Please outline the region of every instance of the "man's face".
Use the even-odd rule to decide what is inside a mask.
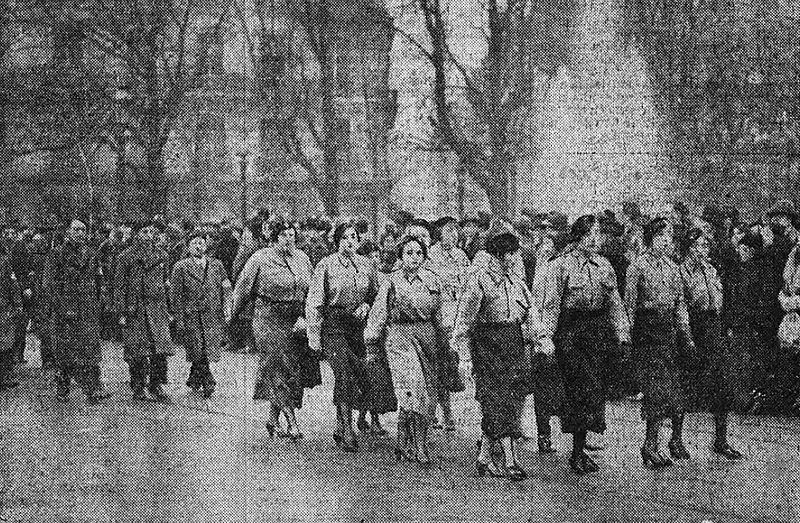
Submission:
[[[4,228],[3,233],[3,239],[7,242],[12,242],[17,240],[18,236],[18,234],[16,230],[12,228]]]
[[[138,239],[143,243],[147,245],[153,245],[156,237],[156,229],[151,226],[147,226],[140,229],[137,235]]]
[[[69,239],[77,243],[84,243],[87,239],[87,229],[86,225],[82,222],[74,219],[67,231],[67,235]]]

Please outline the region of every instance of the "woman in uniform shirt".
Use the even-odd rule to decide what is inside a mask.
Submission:
[[[536,337],[535,316],[532,312],[532,299],[523,277],[514,271],[513,264],[520,247],[519,240],[514,234],[501,230],[487,240],[486,251],[490,257],[487,263],[470,274],[459,303],[451,345],[459,351],[463,360],[472,363],[476,398],[482,410],[482,433],[476,465],[479,476],[507,477],[513,481],[523,480],[528,476],[518,463],[515,441],[522,436],[521,425],[522,408],[529,388],[530,373],[526,345]],[[493,446],[496,441],[501,442],[505,458],[505,468],[495,464],[492,454]]]
[[[430,411],[437,398],[437,371],[436,364],[437,344],[441,338],[441,287],[438,277],[423,265],[427,257],[427,247],[423,241],[415,237],[406,237],[398,243],[397,253],[400,266],[381,286],[369,316],[364,334],[365,342],[370,346],[377,346],[385,331],[385,346],[399,407],[397,445],[395,452],[397,458],[417,462],[426,468],[432,465],[427,442],[428,429],[431,421]]]
[[[682,355],[679,359],[685,396],[686,411],[709,411],[714,415],[716,436],[713,447],[714,452],[733,460],[742,458],[741,454],[730,446],[727,440],[727,427],[728,413],[732,409],[737,393],[738,384],[734,380],[733,370],[740,368],[734,360],[732,352],[723,338],[722,320],[723,292],[719,275],[709,259],[710,242],[700,229],[694,228],[687,231],[686,242],[688,249],[687,257],[680,267],[692,336],[696,345],[694,350]],[[673,459],[689,459],[689,454],[682,441],[683,413],[673,419],[673,436],[668,446]]]
[[[658,438],[662,421],[671,417],[673,424],[673,437],[680,434],[684,409],[684,399],[680,382],[678,360],[678,344],[683,343],[692,350],[693,346],[682,281],[679,268],[672,258],[674,253],[673,228],[665,218],[655,218],[646,226],[644,233],[645,252],[630,264],[627,272],[625,300],[628,317],[632,324],[632,358],[643,395],[642,416],[646,423],[645,441],[641,451],[643,465],[655,468],[672,465],[672,461],[660,453]]]
[[[446,341],[440,344],[441,351],[438,355],[439,371],[439,396],[438,401],[442,408],[444,430],[455,431],[455,421],[453,417],[450,397],[450,393],[462,390],[452,386],[456,381],[460,381],[457,376],[452,376],[456,366],[451,365],[449,341],[454,325],[458,300],[470,263],[465,252],[457,246],[459,234],[456,221],[452,218],[444,218],[436,222],[439,229],[439,241],[430,248],[430,268],[438,275],[442,283],[442,322]]]
[[[260,354],[260,364],[255,386],[254,399],[267,401],[270,405],[267,429],[271,436],[277,430],[279,413],[283,412],[288,421],[288,431],[278,431],[278,435],[298,440],[303,436],[295,416],[295,409],[302,407],[303,387],[312,387],[320,382],[318,360],[314,371],[314,363],[306,360],[305,342],[298,337],[296,331],[303,313],[304,304],[311,278],[311,265],[307,255],[295,247],[296,231],[291,223],[276,221],[269,225],[271,245],[258,251],[246,262],[233,292],[232,317],[236,316],[248,301],[253,300],[255,304],[253,328],[257,348]]]
[[[601,244],[599,219],[592,215],[584,215],[572,225],[571,236],[574,245],[549,263],[546,279],[544,305],[542,314],[541,345],[545,353],[554,349],[561,373],[565,396],[560,415],[562,431],[573,435],[573,450],[569,461],[571,469],[580,475],[599,470],[597,465],[585,452],[587,432],[603,433],[606,429],[605,414],[606,389],[603,383],[603,363],[606,357],[621,344],[630,342],[628,322],[617,287],[616,275],[609,261],[598,254]]]
[[[365,350],[363,338],[364,325],[377,289],[375,265],[369,259],[356,254],[361,238],[355,227],[348,222],[336,226],[333,237],[337,252],[322,259],[314,271],[306,303],[309,346],[314,351],[324,350],[334,374],[333,402],[337,410],[337,428],[332,438],[347,452],[355,452],[359,446],[352,426],[352,414],[354,409],[364,410],[364,397],[369,387],[364,364]]]

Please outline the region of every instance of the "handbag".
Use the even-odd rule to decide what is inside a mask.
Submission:
[[[788,313],[784,316],[778,329],[778,337],[781,347],[785,349],[791,349],[795,351],[800,351],[800,314],[794,311]]]
[[[462,392],[466,390],[465,380],[460,365],[460,357],[457,351],[448,348],[445,364],[446,364],[446,383],[444,383],[444,387],[450,392],[455,393]]]

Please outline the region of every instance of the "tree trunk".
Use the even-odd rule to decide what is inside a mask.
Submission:
[[[334,104],[334,98],[336,94],[336,86],[331,45],[333,36],[330,34],[329,17],[323,1],[321,7],[319,34],[319,50],[318,57],[320,68],[321,113],[322,127],[323,179],[320,189],[320,196],[327,216],[334,218],[339,216],[339,177],[338,153],[341,142],[341,134]]]
[[[512,211],[510,208],[508,168],[506,162],[494,160],[488,163],[488,178],[484,186],[490,206],[491,213],[496,216],[501,218],[508,219],[512,217]]]

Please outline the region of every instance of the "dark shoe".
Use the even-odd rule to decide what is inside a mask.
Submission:
[[[416,456],[412,450],[408,448],[404,448],[397,446],[399,447],[395,447],[394,452],[397,462],[403,461],[412,462],[416,460]]]
[[[388,432],[384,427],[379,424],[373,423],[371,427],[371,432],[375,435],[381,437],[385,436],[389,433]]]
[[[288,436],[291,441],[296,441],[300,440],[304,438],[304,434],[299,431],[295,433],[289,433]]]
[[[87,402],[91,404],[97,404],[111,397],[113,394],[104,389],[101,389],[87,396]]]
[[[20,384],[20,382],[16,380],[11,378],[7,378],[0,382],[0,389],[9,389],[18,387]]]
[[[211,397],[214,394],[215,390],[215,386],[213,385],[208,385],[203,388],[203,397],[207,399]]]
[[[149,386],[148,390],[152,397],[157,401],[165,402],[169,400],[169,396],[165,393],[160,385],[153,386]]]
[[[506,467],[507,473],[507,477],[512,481],[521,481],[526,480],[528,476],[524,469],[522,469],[516,462],[510,467]]]
[[[550,436],[539,436],[538,439],[538,449],[539,453],[546,454],[551,454],[556,452],[552,445],[552,442]]]
[[[446,420],[444,423],[444,430],[448,432],[452,432],[456,431],[456,425],[454,420],[450,419],[451,420]]]
[[[267,432],[270,439],[273,439],[275,435],[276,429],[275,424],[271,423],[267,423],[266,426]]]
[[[641,454],[644,467],[655,469],[673,465],[672,461],[668,458],[665,457],[655,448],[647,444],[641,448]]]
[[[589,456],[582,452],[579,456],[571,456],[569,460],[570,468],[576,473],[580,475],[596,472],[599,470],[599,467]]]
[[[371,428],[368,422],[364,419],[360,419],[357,423],[357,430],[360,432],[365,434],[370,432],[370,428]]]
[[[142,387],[143,388],[138,388],[133,390],[132,400],[142,401],[146,401],[150,399],[146,392],[144,388]]]
[[[69,401],[69,390],[58,390],[56,396],[56,400],[60,402],[65,403]]]
[[[730,460],[738,460],[743,458],[743,455],[738,451],[734,449],[726,442],[715,442],[713,447],[713,451],[717,454],[719,454]]]
[[[430,424],[430,428],[436,430],[440,430],[444,427],[443,426],[439,421],[438,419],[434,419]]]
[[[433,467],[433,462],[428,452],[427,448],[424,448],[416,453],[416,460],[422,469],[429,469]]]
[[[668,443],[668,447],[671,457],[676,460],[686,459],[690,459],[690,456],[683,443],[681,440],[672,440]]]
[[[483,477],[487,476],[493,478],[498,478],[505,477],[505,473],[492,460],[488,463],[484,463],[476,459],[476,470],[479,477]]]

